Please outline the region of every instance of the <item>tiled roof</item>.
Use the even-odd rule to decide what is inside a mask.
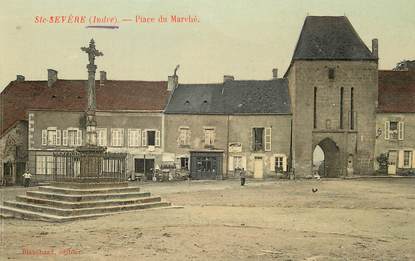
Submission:
[[[170,101],[166,108],[165,113],[169,114],[287,114],[291,113],[290,108],[290,100],[288,90],[288,84],[286,79],[279,79],[277,80],[255,81],[251,80],[245,81],[234,80],[216,84],[180,84],[174,91]]]
[[[307,16],[304,23],[302,30],[293,55],[293,60],[374,60],[378,58],[373,57],[371,52],[356,32],[348,19],[344,16]]]
[[[378,78],[378,112],[391,113],[398,113],[415,112],[415,71],[385,71],[381,70],[383,71],[379,71]]]
[[[167,82],[163,81],[128,81],[106,80],[103,86],[100,86],[100,82],[96,80],[96,88],[97,110],[145,110],[162,111],[166,104],[169,94],[167,90]],[[58,80],[51,88],[47,88],[33,103],[31,109],[43,109],[72,110],[81,111],[85,109],[87,101],[86,92],[87,80]]]
[[[29,106],[32,102],[35,99],[42,93],[47,86],[47,81],[26,81],[20,82],[16,81],[12,81],[0,94],[0,136],[4,134],[5,131],[14,125],[17,121],[25,119],[26,111]]]
[[[84,111],[87,102],[86,91],[87,80],[57,80],[50,89],[47,86],[47,81],[14,81],[9,84],[1,94],[3,106],[3,112],[1,128],[1,134],[19,120],[25,120],[27,109],[67,110],[70,111]],[[166,105],[170,92],[167,91],[167,82],[163,81],[124,81],[106,80],[103,86],[100,86],[100,82],[96,80],[97,110],[131,110],[162,111]]]

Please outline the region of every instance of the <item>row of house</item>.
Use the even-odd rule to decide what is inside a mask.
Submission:
[[[126,172],[149,175],[153,170],[167,165],[181,172],[189,172],[193,179],[219,179],[233,177],[236,169],[243,168],[254,178],[275,177],[289,171],[299,176],[311,175],[313,167],[313,152],[318,145],[324,152],[325,176],[340,176],[358,174],[372,174],[379,166],[376,158],[384,152],[388,157],[388,173],[393,174],[413,168],[415,164],[415,72],[410,69],[403,71],[378,71],[378,51],[377,40],[372,41],[372,51],[361,40],[346,17],[324,17],[308,16],[305,21],[290,65],[283,78],[278,78],[276,68],[269,80],[235,80],[233,76],[224,76],[223,82],[210,84],[180,84],[176,73],[165,81],[119,81],[107,79],[106,72],[100,71],[100,79],[96,81],[97,121],[97,144],[106,147],[109,152],[127,153]],[[52,173],[65,174],[65,170],[58,168],[53,156],[54,152],[71,151],[85,143],[86,80],[60,80],[57,71],[49,69],[47,81],[27,81],[20,75],[1,92],[1,137],[0,142],[1,178],[11,183],[19,183],[23,170],[28,168],[38,181],[50,179]]]

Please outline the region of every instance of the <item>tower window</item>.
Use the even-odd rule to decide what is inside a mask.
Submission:
[[[328,71],[328,77],[330,80],[334,80],[335,78],[335,69],[333,68],[329,68]]]

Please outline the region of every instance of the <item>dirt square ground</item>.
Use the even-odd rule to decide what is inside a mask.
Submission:
[[[184,208],[131,212],[94,219],[58,224],[10,219],[1,220],[0,260],[281,260],[415,260],[415,179],[395,179],[271,181],[257,182],[249,181],[246,187],[240,187],[237,180],[146,184],[142,184],[143,190],[162,195],[164,199]],[[25,188],[6,188],[0,190],[2,200],[13,199],[16,194],[24,194]],[[28,251],[42,251],[42,254],[30,255]],[[315,193],[311,192],[313,187],[319,190]]]

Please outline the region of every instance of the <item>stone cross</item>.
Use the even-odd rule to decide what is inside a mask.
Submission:
[[[89,47],[81,47],[81,50],[87,53],[88,54],[89,62],[90,65],[94,65],[95,57],[99,56],[103,56],[103,53],[96,49],[95,47],[95,43],[93,39],[91,39],[89,45]]]
[[[95,48],[95,43],[93,39],[91,39],[88,47],[81,47],[81,50],[87,53],[88,55],[89,64],[87,64],[88,74],[87,96],[88,102],[86,112],[86,127],[87,131],[86,136],[86,146],[96,146],[97,144],[96,138],[97,134],[95,129],[96,125],[96,119],[95,115],[96,107],[96,102],[95,79],[95,75],[97,67],[94,62],[95,62],[95,57],[102,56],[104,54]]]

